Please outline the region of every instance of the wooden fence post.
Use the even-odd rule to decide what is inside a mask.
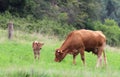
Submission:
[[[13,23],[11,22],[9,22],[8,25],[8,39],[12,39],[13,37],[13,31],[14,31],[13,27]]]

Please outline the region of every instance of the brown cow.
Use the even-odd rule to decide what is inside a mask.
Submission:
[[[37,41],[34,41],[32,44],[32,46],[34,54],[34,56],[35,60],[38,56],[38,60],[39,59],[40,53],[40,51],[42,47],[44,44],[45,43],[41,43]]]
[[[97,55],[98,58],[96,66],[97,68],[100,64],[101,66],[102,58],[102,52],[104,56],[104,61],[106,65],[106,58],[104,50],[104,48],[106,44],[106,38],[104,34],[100,31],[96,31],[81,29],[83,30],[76,30],[72,32],[68,35],[66,39],[60,48],[56,50],[55,55],[55,61],[58,62],[62,61],[64,58],[68,53],[73,55],[73,63],[76,64],[75,60],[76,54],[77,56],[80,52],[81,58],[82,59],[84,66],[85,64],[84,51],[91,52]]]

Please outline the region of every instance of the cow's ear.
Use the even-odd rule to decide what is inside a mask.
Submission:
[[[63,50],[59,51],[62,53],[63,53]]]
[[[57,50],[57,52],[60,52],[60,50]]]
[[[58,50],[58,52],[63,53],[62,50]]]

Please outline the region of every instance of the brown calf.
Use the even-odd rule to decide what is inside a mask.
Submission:
[[[40,52],[40,51],[42,47],[44,44],[45,43],[41,43],[37,41],[35,41],[32,43],[33,53],[34,51],[34,56],[35,60],[37,57],[39,60]]]

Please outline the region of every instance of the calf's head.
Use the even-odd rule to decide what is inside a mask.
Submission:
[[[41,47],[45,44],[43,43],[38,43],[38,48],[41,49],[43,48]]]
[[[37,41],[34,41],[33,43],[33,47],[32,45],[33,49],[38,50],[42,49],[42,47],[44,44],[45,43],[41,43]]]

